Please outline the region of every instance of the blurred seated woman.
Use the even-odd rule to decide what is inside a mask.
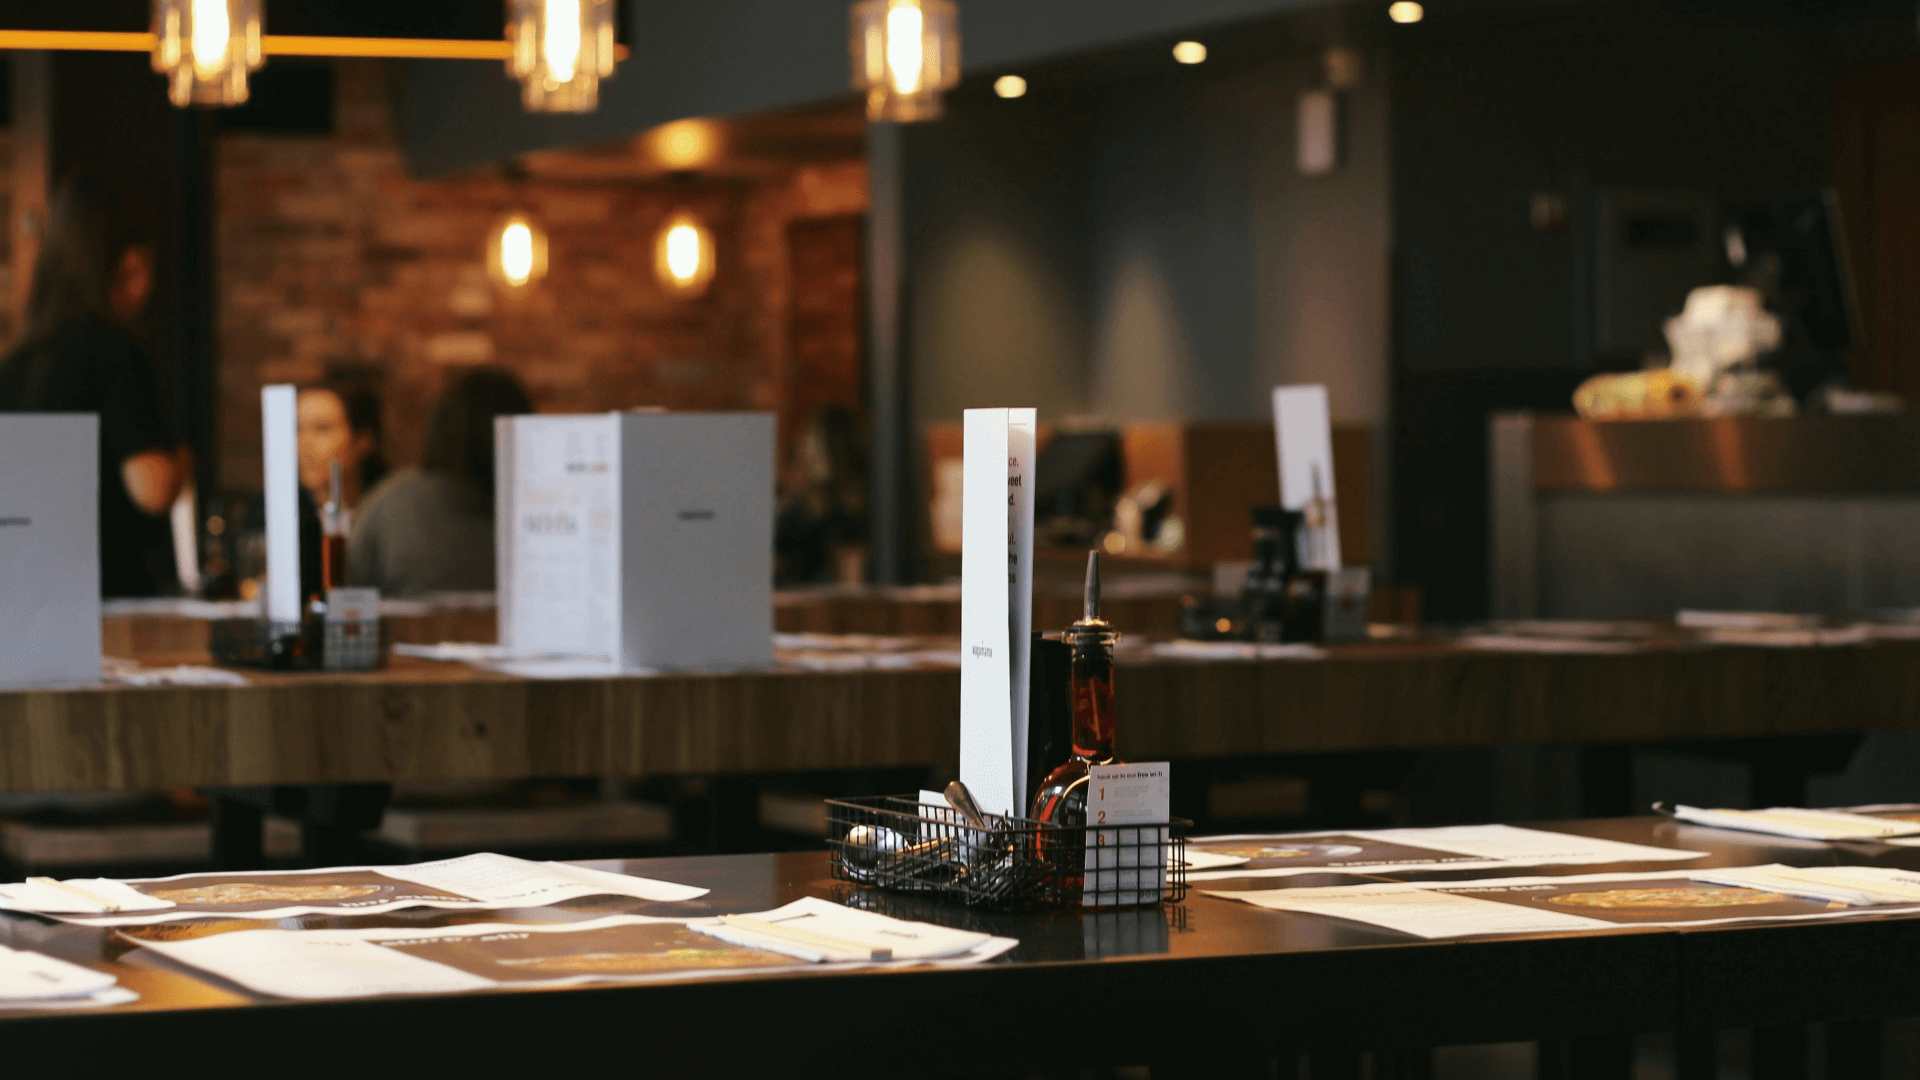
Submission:
[[[297,397],[299,479],[317,507],[329,500],[331,465],[340,464],[342,507],[353,508],[385,478],[387,470],[382,451],[381,400],[372,388],[355,382],[336,381],[302,389]]]
[[[146,597],[170,591],[174,584],[166,514],[191,475],[191,456],[175,437],[159,394],[151,359],[140,340],[139,322],[152,290],[154,272],[151,213],[135,190],[83,173],[64,183],[55,197],[32,278],[24,336],[18,347],[0,363],[0,412],[90,413],[99,415],[98,519],[102,594],[106,597]]]
[[[488,590],[495,588],[494,473],[494,418],[532,412],[531,400],[515,376],[500,368],[477,368],[459,375],[436,403],[425,426],[420,467],[397,472],[370,494],[360,508],[348,548],[348,578],[352,585],[377,587],[386,595]]]
[[[867,476],[864,433],[851,411],[839,406],[825,406],[814,415],[799,450],[800,477],[782,501],[775,522],[776,582],[781,585],[857,584],[865,580],[867,549]]]

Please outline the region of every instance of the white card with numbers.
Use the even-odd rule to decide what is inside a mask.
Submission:
[[[1159,903],[1168,865],[1169,763],[1090,765],[1087,798],[1088,845],[1083,906],[1123,906]],[[1145,825],[1152,828],[1105,827]]]

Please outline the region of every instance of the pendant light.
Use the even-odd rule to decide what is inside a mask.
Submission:
[[[491,233],[488,248],[488,269],[491,277],[510,291],[517,292],[544,278],[548,268],[548,246],[546,234],[527,214],[515,212],[502,219]]]
[[[512,51],[506,66],[509,74],[523,83],[523,107],[532,112],[575,113],[591,112],[597,107],[599,80],[612,76],[615,67],[614,0],[508,0],[507,39]]]
[[[691,211],[681,210],[670,215],[657,236],[655,247],[655,274],[663,289],[671,296],[682,299],[696,298],[704,293],[715,272],[714,238],[711,232]]]
[[[238,105],[249,99],[248,75],[263,63],[261,0],[153,0],[153,69],[168,76],[169,97],[174,105]]]
[[[908,122],[936,119],[941,115],[941,93],[958,84],[960,76],[960,45],[957,10],[952,0],[862,0],[851,7],[851,49],[854,87],[867,93],[867,112],[870,120]]]

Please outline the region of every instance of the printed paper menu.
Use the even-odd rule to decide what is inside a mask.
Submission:
[[[818,964],[767,945],[734,943],[713,935],[700,923],[640,916],[614,916],[577,923],[550,925],[492,923],[431,929],[375,928],[345,930],[245,930],[185,940],[142,940],[158,930],[131,930],[126,934],[164,956],[261,993],[285,998],[314,999],[538,987],[603,982],[637,982],[869,967],[874,963]],[[822,900],[810,899],[752,917],[758,921],[781,923],[802,919],[815,928],[838,928],[842,912],[861,918],[868,934],[874,921],[884,922],[892,939],[912,939],[917,927],[952,935],[960,932],[842,908]],[[894,966],[931,962],[949,966],[981,963],[1018,945],[1014,939],[967,934],[971,947],[942,951],[938,960],[895,960]]]
[[[1474,870],[1511,866],[1552,865],[1589,865],[1626,862],[1685,861],[1704,857],[1704,853],[1625,843],[1583,836],[1502,825],[1469,826],[1281,834],[1250,834],[1197,838],[1187,844],[1191,880],[1282,876],[1343,871],[1380,872],[1427,869]]]
[[[1920,874],[1877,867],[1828,867],[1813,871],[1783,866],[1762,866],[1686,874],[1607,874],[1489,879],[1447,883],[1391,884],[1286,889],[1210,891],[1211,895],[1241,900],[1273,910],[1312,913],[1373,925],[1429,939],[1492,935],[1840,918],[1920,911]]]
[[[487,909],[534,907],[594,895],[628,896],[654,902],[684,901],[705,895],[709,890],[555,862],[542,863],[487,853],[405,866],[335,868],[320,870],[193,874],[138,880],[89,879],[61,882],[35,878],[23,884],[0,885],[0,908],[42,914],[89,925],[123,926],[201,918],[278,919],[311,914],[376,914],[408,908]]]

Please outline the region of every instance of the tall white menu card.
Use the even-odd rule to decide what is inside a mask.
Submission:
[[[98,525],[98,417],[88,414],[0,414],[0,614],[0,685],[60,685],[98,682],[101,670],[101,615]]]
[[[1325,386],[1314,384],[1275,387],[1272,395],[1282,506],[1308,513],[1308,530],[1301,555],[1304,566],[1334,572],[1342,568],[1339,530],[1335,493],[1328,396]]]
[[[961,635],[961,777],[983,811],[996,814],[1024,814],[1027,783],[1028,709],[1034,509],[1032,491],[1038,410],[1030,408],[967,409],[965,416]]]
[[[742,667],[772,663],[773,418],[768,414],[627,412],[600,415],[503,417],[496,422],[498,579],[501,643],[510,654],[596,658],[626,670]]]
[[[272,624],[299,624],[302,617],[299,511],[297,387],[282,384],[262,387],[262,427],[267,546],[265,601],[266,616]]]

